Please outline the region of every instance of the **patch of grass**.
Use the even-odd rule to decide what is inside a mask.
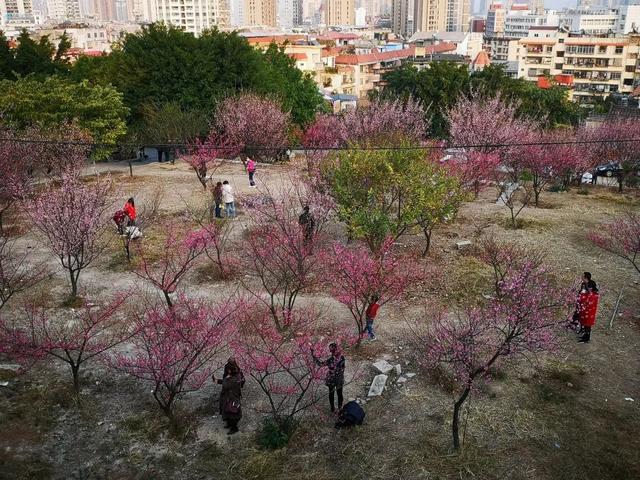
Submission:
[[[201,448],[196,454],[193,464],[191,466],[195,473],[206,474],[211,475],[219,469],[225,453],[223,449],[216,443],[211,441],[206,441],[201,444]]]
[[[482,299],[482,294],[486,292],[488,286],[492,285],[492,276],[489,266],[475,257],[471,256],[460,256],[453,265],[447,276],[445,288],[448,299],[458,304],[475,303]]]
[[[128,431],[133,437],[152,442],[156,442],[168,429],[168,421],[164,418],[160,412],[145,412],[137,413],[125,418],[118,423],[120,427]]]
[[[502,227],[508,230],[521,230],[523,229],[536,232],[545,232],[549,231],[553,228],[554,224],[553,220],[527,217],[516,218],[516,227],[514,228],[510,217],[504,217],[500,223]]]
[[[580,187],[577,191],[576,193],[579,195],[588,195],[591,193],[589,189],[585,187]]]
[[[53,478],[53,470],[52,465],[39,456],[33,455],[27,456],[19,456],[3,449],[0,452],[0,480],[43,480]]]
[[[85,302],[84,298],[80,296],[68,296],[60,305],[64,308],[79,308],[83,306]]]
[[[248,480],[272,480],[276,478],[281,478],[282,471],[287,469],[287,464],[284,450],[272,451],[263,451],[253,451],[247,457],[243,458],[242,462],[239,466],[239,477]]]

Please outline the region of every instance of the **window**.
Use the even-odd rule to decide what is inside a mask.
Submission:
[[[632,86],[633,84],[633,79],[629,78],[630,79],[624,79],[623,84],[627,86]]]
[[[558,64],[555,64],[555,69],[560,70],[562,69],[563,65],[562,63]]]
[[[562,44],[563,42],[564,44],[564,40],[565,39],[562,38],[558,39],[558,42]]]
[[[553,49],[551,46],[547,46],[546,48],[546,52],[549,53],[551,53]]]
[[[617,72],[613,72],[612,74],[611,72],[611,80],[619,80],[621,77],[621,73]]]
[[[616,54],[622,54],[623,52],[623,46],[616,46],[615,51]]]
[[[625,72],[631,73],[634,72],[635,68],[634,66],[626,66],[625,68]]]
[[[607,52],[607,47],[605,46],[600,46],[598,49],[598,53],[602,54]]]
[[[556,57],[564,57],[564,53],[563,51],[560,51],[556,52]]]

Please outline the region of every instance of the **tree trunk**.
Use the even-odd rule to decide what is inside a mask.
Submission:
[[[534,203],[536,208],[539,207],[539,201],[540,189],[534,187]]]
[[[74,363],[70,364],[72,372],[74,389],[75,393],[76,399],[79,400],[80,389],[79,370],[79,365],[73,364]]]
[[[459,426],[459,418],[461,409],[468,396],[470,392],[470,387],[467,387],[463,392],[457,401],[455,402],[454,407],[452,427],[453,442],[453,446],[456,451],[460,449]]]
[[[130,173],[130,177],[133,177],[133,175],[132,162],[130,158],[128,162]]]
[[[70,269],[69,269],[71,285],[71,295],[72,299],[77,297],[78,285],[78,276],[74,270]]]
[[[422,257],[426,257],[430,249],[432,233],[432,230],[426,228],[422,230],[425,236],[426,243],[425,248],[422,254]]]
[[[170,292],[164,291],[163,292],[164,296],[167,303],[170,308],[173,306],[169,293]]]

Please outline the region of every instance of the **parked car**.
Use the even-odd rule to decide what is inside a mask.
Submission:
[[[608,162],[608,163],[600,165],[596,167],[596,172],[597,176],[603,176],[610,177],[618,173],[621,169],[620,163],[614,162]]]

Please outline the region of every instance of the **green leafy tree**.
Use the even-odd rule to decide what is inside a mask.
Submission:
[[[14,56],[12,51],[9,46],[6,36],[2,30],[0,30],[0,80],[6,79],[11,80],[15,79],[14,70],[15,72]]]
[[[416,172],[428,166],[424,151],[419,149],[395,149],[368,151],[355,148],[338,153],[325,167],[330,170],[328,177],[331,191],[337,205],[340,218],[346,223],[350,236],[363,239],[372,251],[377,251],[388,236],[398,238],[418,222],[420,203],[414,201],[418,184],[413,178]]]
[[[425,247],[423,251],[423,256],[427,255],[430,249],[433,231],[438,226],[454,220],[462,203],[469,199],[469,193],[464,190],[458,178],[452,175],[443,167],[433,162],[423,162],[414,166],[413,171],[409,173],[406,179],[410,193],[408,197],[410,204],[407,209],[416,215],[416,225],[421,231],[425,238]]]
[[[296,69],[293,61],[275,47],[262,52],[253,48],[246,39],[233,32],[221,32],[216,29],[204,32],[198,38],[179,29],[161,24],[153,24],[145,27],[139,32],[126,35],[122,42],[107,56],[95,58],[80,58],[73,67],[72,75],[76,80],[89,79],[92,83],[111,84],[124,94],[124,103],[132,109],[132,122],[140,122],[145,116],[145,105],[175,103],[184,111],[199,111],[211,115],[219,102],[240,92],[251,91],[277,98],[299,123],[309,122],[321,104],[322,100],[312,80]]]
[[[126,118],[128,111],[122,101],[122,95],[110,86],[92,86],[88,82],[76,83],[54,76],[41,82],[33,78],[21,78],[13,82],[6,80],[0,82],[0,109],[3,113],[3,120],[14,129],[21,130],[34,126],[54,130],[73,123],[91,135],[94,142],[100,144],[94,150],[93,155],[94,159],[102,159],[107,157],[114,148],[109,145],[114,145],[126,132]]]
[[[293,122],[300,125],[306,125],[314,119],[316,113],[323,104],[323,100],[315,83],[311,76],[300,71],[295,65],[295,61],[284,53],[284,49],[272,43],[264,53],[263,58],[265,63],[264,84],[258,86],[258,92],[268,95],[275,94],[282,102],[283,110],[291,112]]]

